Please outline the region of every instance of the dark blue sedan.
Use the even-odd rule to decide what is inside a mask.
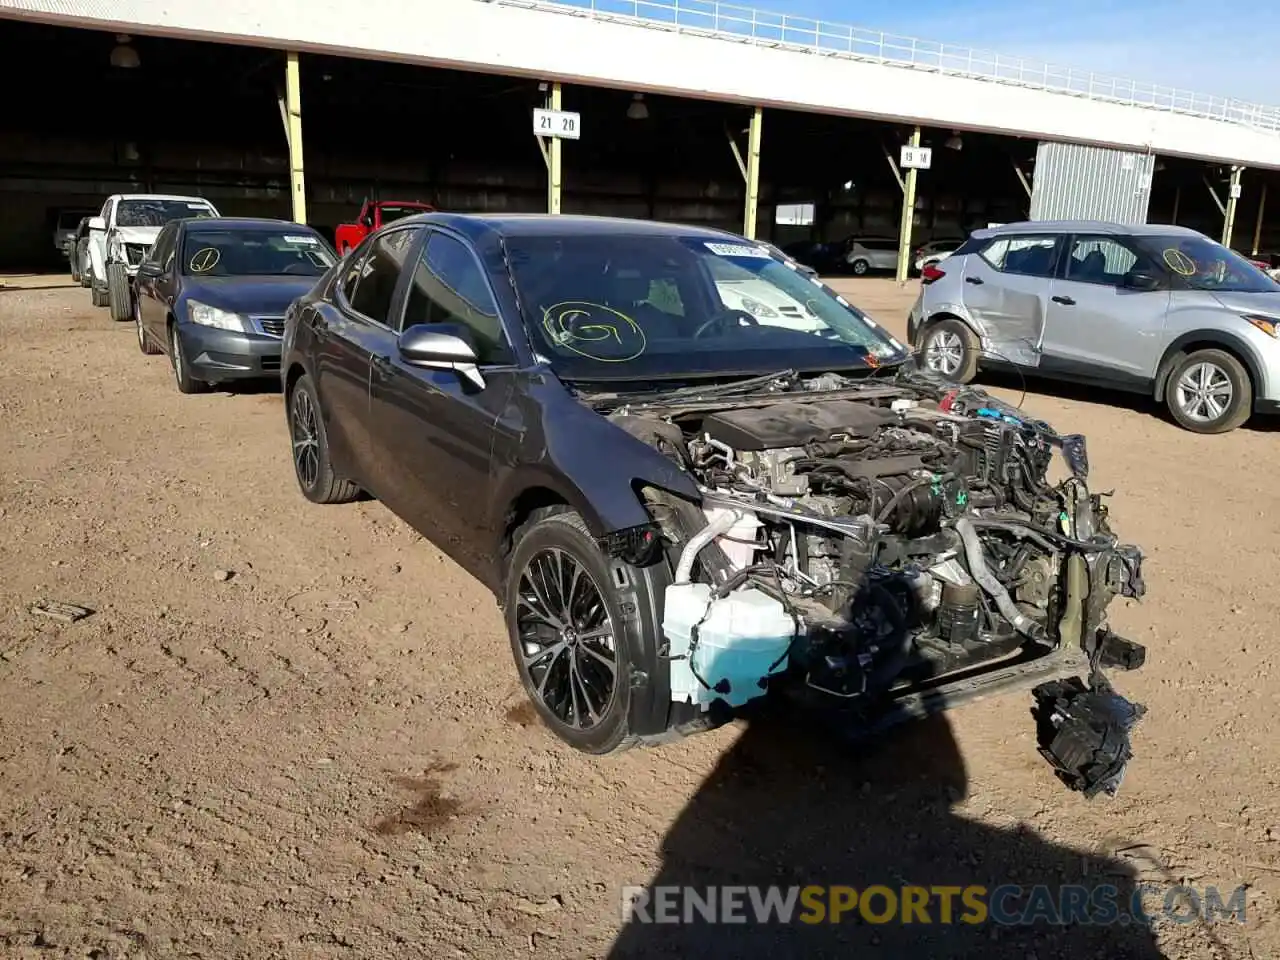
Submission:
[[[319,233],[310,227],[275,219],[207,218],[173,221],[163,229],[137,273],[134,312],[139,347],[145,355],[168,353],[180,393],[196,393],[211,384],[242,380],[279,378],[284,311],[297,298],[307,293],[338,257]]]

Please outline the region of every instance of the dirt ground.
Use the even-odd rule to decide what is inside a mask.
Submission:
[[[1113,679],[1150,711],[1134,735],[1137,755],[1118,798],[1086,801],[1059,785],[1035,751],[1028,695],[980,702],[901,732],[874,753],[851,754],[800,718],[733,726],[671,747],[592,761],[554,743],[524,703],[495,605],[479,586],[375,501],[325,509],[303,501],[292,476],[281,401],[270,389],[180,397],[163,358],[142,357],[129,325],[114,325],[81,288],[13,289],[0,294],[0,956],[265,958],[432,957],[815,956],[1280,958],[1280,670],[1275,639],[1278,439],[1268,423],[1213,438],[1182,433],[1144,401],[1031,384],[1029,411],[1089,437],[1094,489],[1115,489],[1111,515],[1120,534],[1148,550],[1148,599],[1113,611],[1116,628],[1149,646],[1147,667]],[[622,926],[619,889],[657,879],[673,883],[1121,883],[1181,884],[1247,889],[1247,922],[1158,924],[1158,952],[1135,930],[867,925],[743,929]],[[899,333],[914,290],[875,279],[844,284],[848,296]],[[36,599],[82,603],[96,613],[71,625],[31,614]]]

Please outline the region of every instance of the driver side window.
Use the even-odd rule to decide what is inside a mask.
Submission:
[[[172,265],[176,249],[177,224],[171,223],[162,230],[148,254],[146,260],[154,264],[163,271],[167,272]]]
[[[512,362],[512,355],[501,324],[498,308],[479,262],[465,244],[450,235],[433,231],[423,246],[408,289],[401,329],[419,324],[448,323],[463,325],[469,329],[475,342],[480,364],[498,364]]]

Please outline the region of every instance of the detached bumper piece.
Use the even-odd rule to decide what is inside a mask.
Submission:
[[[1032,690],[1039,751],[1054,768],[1057,775],[1066,785],[1090,798],[1102,791],[1113,797],[1120,787],[1127,763],[1131,759],[1130,732],[1145,713],[1146,707],[1131,702],[1116,692],[1101,674],[1095,672],[1089,683],[1077,677],[1045,683]]]

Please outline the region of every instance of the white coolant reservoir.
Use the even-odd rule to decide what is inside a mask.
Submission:
[[[760,681],[772,672],[779,673],[787,666],[786,656],[795,633],[795,622],[779,602],[756,588],[742,588],[712,602],[710,586],[702,582],[670,585],[666,588],[663,630],[670,647],[671,700],[699,704],[704,710],[717,698],[734,707],[764,694]],[[697,627],[698,641],[690,656],[693,627]]]
[[[757,531],[761,525],[754,511],[713,506],[703,508],[709,524],[726,514],[737,514],[737,520],[726,531],[714,540],[736,569],[741,569],[754,563],[756,552],[761,548],[753,542],[757,539]]]

